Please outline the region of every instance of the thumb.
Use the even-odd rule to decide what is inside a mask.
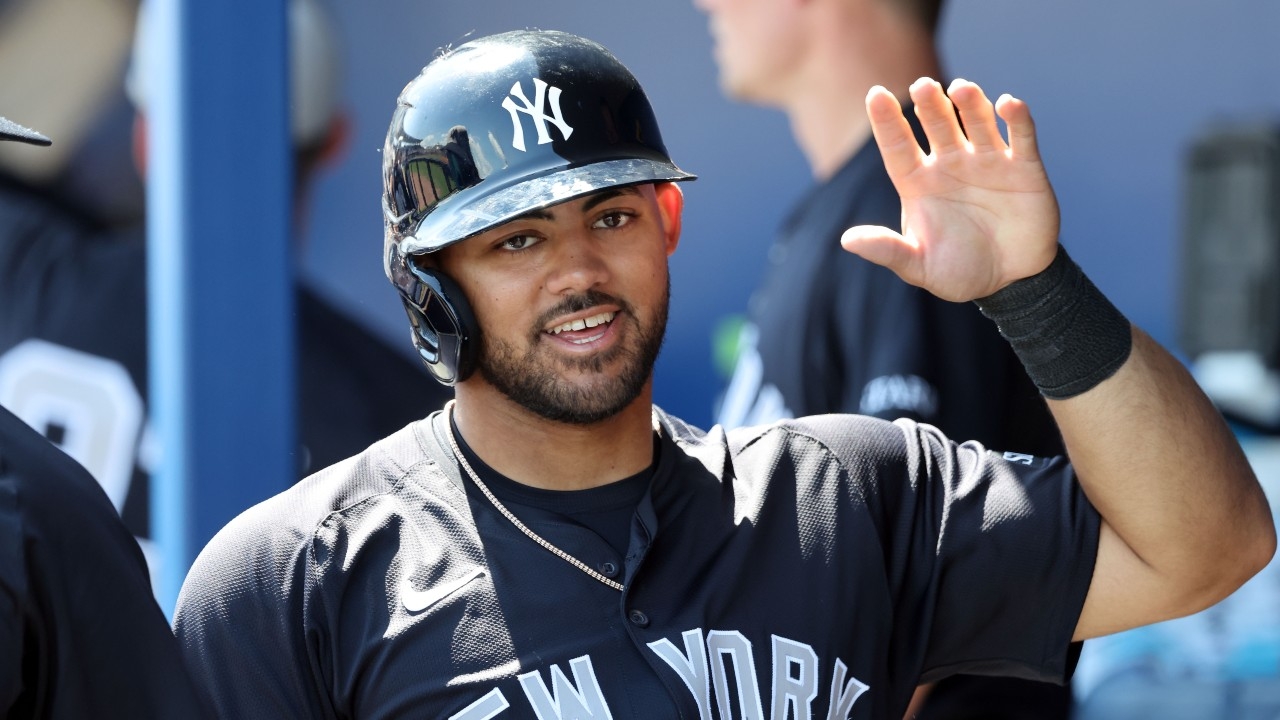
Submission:
[[[860,256],[869,261],[886,267],[901,276],[916,259],[917,245],[897,232],[883,226],[860,225],[846,229],[841,238],[841,244],[844,249]]]

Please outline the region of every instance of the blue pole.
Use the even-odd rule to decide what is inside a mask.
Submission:
[[[160,458],[152,486],[152,525],[160,556],[157,597],[170,617],[184,576],[200,549],[225,523],[248,506],[287,487],[295,476],[292,261],[290,252],[291,192],[291,153],[288,133],[286,0],[146,0],[154,4],[146,27],[157,50],[149,75],[149,154],[147,187],[150,399]]]

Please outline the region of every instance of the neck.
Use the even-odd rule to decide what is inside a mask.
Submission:
[[[650,465],[653,459],[651,386],[647,385],[641,395],[619,413],[601,422],[589,425],[576,425],[547,420],[512,402],[491,387],[468,382],[455,388],[454,416],[459,431],[472,450],[495,471],[522,484],[551,490],[576,490],[597,487],[635,475]]]
[[[918,77],[927,76],[940,80],[941,70],[932,36],[922,28],[902,17],[885,3],[867,3],[858,15],[832,16],[815,25],[808,61],[800,65],[781,104],[789,119],[794,136],[817,180],[827,180],[872,137],[865,108],[866,93],[875,85],[884,86],[904,103],[909,101],[908,88]],[[838,3],[825,7],[842,8]]]

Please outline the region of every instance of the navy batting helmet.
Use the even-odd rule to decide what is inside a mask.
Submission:
[[[385,143],[383,161],[385,235],[384,262],[387,275],[400,292],[411,321],[415,346],[430,371],[447,386],[464,379],[471,370],[475,328],[464,298],[448,278],[411,260],[482,232],[528,212],[614,186],[694,179],[670,160],[648,99],[630,71],[600,44],[565,32],[524,30],[476,39],[446,53],[429,64],[400,94]]]

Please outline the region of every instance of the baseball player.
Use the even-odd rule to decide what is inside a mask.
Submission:
[[[205,716],[171,631],[151,592],[145,559],[101,487],[85,469],[6,409],[0,407],[0,717],[16,720],[52,718],[197,718]],[[49,139],[0,116],[0,139],[48,146]]]
[[[179,600],[174,626],[219,715],[228,718],[900,718],[917,683],[959,671],[1064,681],[1081,639],[1196,610],[1226,595],[1269,561],[1275,530],[1257,482],[1221,418],[1176,361],[1118,314],[1057,245],[1058,207],[1038,157],[1029,110],[1011,97],[997,102],[1011,137],[1002,138],[992,104],[975,84],[917,81],[910,91],[934,150],[922,153],[893,97],[880,87],[868,93],[868,113],[905,210],[904,234],[862,225],[846,232],[844,246],[951,301],[976,300],[1006,335],[1051,405],[1075,463],[955,443],[927,424],[830,414],[729,431],[692,427],[652,405],[652,372],[668,309],[668,260],[680,242],[683,171],[671,161],[644,93],[627,69],[597,43],[556,31],[520,31],[476,39],[440,55],[399,95],[384,151],[385,269],[405,301],[419,354],[438,379],[455,387],[455,403],[244,513],[219,533],[192,567]]]

